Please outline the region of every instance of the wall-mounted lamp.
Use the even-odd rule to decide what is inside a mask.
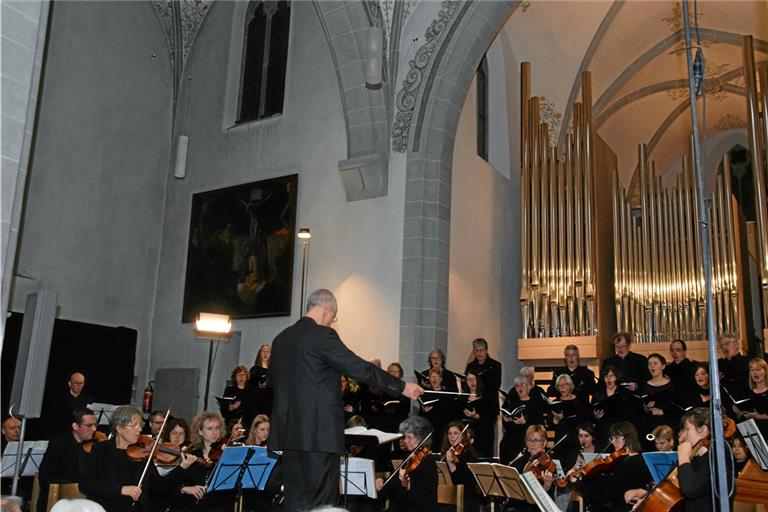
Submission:
[[[208,410],[208,402],[210,387],[210,382],[213,364],[213,353],[214,343],[228,342],[233,334],[231,330],[232,326],[231,317],[225,314],[204,313],[200,312],[197,316],[195,324],[194,332],[196,339],[209,341],[209,350],[205,392],[204,399],[204,410]]]
[[[300,228],[297,235],[301,243],[302,257],[301,291],[300,314],[298,315],[302,317],[305,300],[305,292],[308,261],[308,253],[311,236],[310,229],[308,228]]]

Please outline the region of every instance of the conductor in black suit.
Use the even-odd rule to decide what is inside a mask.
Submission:
[[[340,380],[342,374],[394,396],[401,394],[415,400],[424,390],[415,383],[405,383],[356,355],[345,346],[331,325],[335,321],[338,309],[334,295],[328,290],[318,289],[308,297],[305,316],[276,336],[272,346],[271,371],[274,390],[274,398],[270,449],[283,451],[283,467],[286,512],[311,509],[323,505],[336,505],[340,475],[340,456],[344,451],[344,419]]]

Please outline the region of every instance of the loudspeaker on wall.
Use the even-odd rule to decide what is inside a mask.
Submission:
[[[187,135],[179,135],[177,144],[174,177],[178,179],[184,179],[186,174],[186,168],[189,139]]]
[[[370,86],[379,86],[382,82],[383,56],[383,31],[381,27],[372,27],[368,29],[367,46],[366,71],[366,83]]]

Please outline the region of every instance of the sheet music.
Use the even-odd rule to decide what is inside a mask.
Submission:
[[[768,470],[768,446],[766,442],[753,419],[750,419],[737,425],[739,431],[747,444],[750,451],[760,467],[764,470]]]
[[[525,483],[528,490],[538,506],[540,510],[548,512],[561,512],[553,500],[543,488],[532,472],[528,472],[521,475],[521,481]]]
[[[514,467],[494,463],[493,468],[506,497],[513,499],[530,503],[535,503],[520,478],[520,474]]]
[[[377,491],[375,485],[375,473],[373,460],[355,457],[348,458],[347,471],[345,473],[345,464],[343,458],[340,462],[340,493],[344,493],[345,487],[345,476],[347,481],[347,495],[351,496],[355,495],[366,496],[373,499],[377,498]]]
[[[40,440],[36,441],[24,441],[22,449],[21,467],[22,469],[20,476],[34,476],[38,470],[48,445],[48,440]],[[7,444],[0,463],[0,476],[5,477],[13,477],[17,454],[18,446],[18,441],[12,441]]]

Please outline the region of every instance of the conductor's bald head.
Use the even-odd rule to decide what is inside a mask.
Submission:
[[[319,325],[330,326],[336,319],[338,308],[336,299],[332,292],[326,289],[318,289],[311,293],[307,300],[306,307],[306,315],[316,321]]]

